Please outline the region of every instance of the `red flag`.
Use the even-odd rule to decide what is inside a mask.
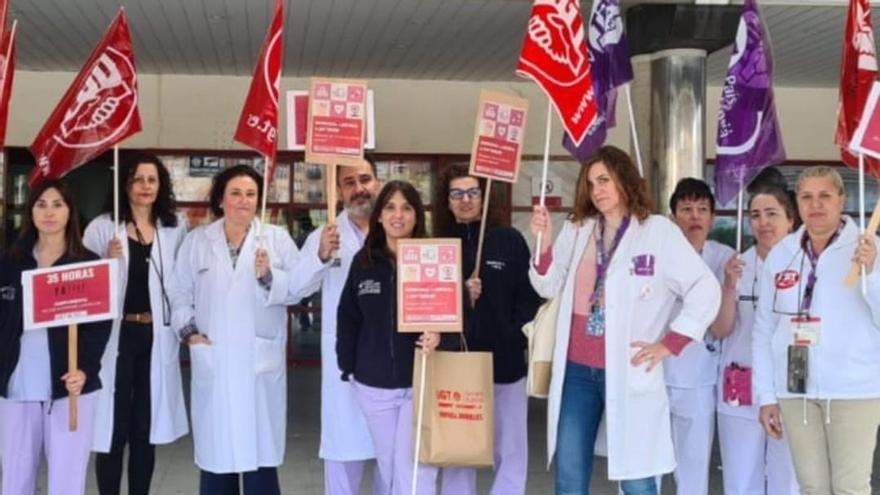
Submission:
[[[580,144],[597,116],[598,110],[591,77],[589,54],[584,34],[584,24],[578,0],[534,0],[516,71],[518,75],[533,79],[544,91],[553,102],[566,130],[576,144]]]
[[[101,153],[127,137],[141,130],[141,122],[137,106],[138,98],[137,77],[131,40],[124,10],[120,9],[118,14],[68,90],[34,140],[30,148],[37,164],[29,179],[32,187],[43,179],[59,177]]]
[[[14,23],[12,29],[4,33],[0,45],[0,78],[0,150],[5,146],[5,142],[9,110],[15,65],[15,36],[16,26]]]
[[[0,32],[5,33],[6,31],[6,20],[8,15],[9,5],[9,0],[0,0]]]
[[[259,59],[254,71],[248,95],[241,113],[234,139],[239,142],[260,152],[267,158],[267,168],[265,172],[268,180],[272,179],[274,172],[277,147],[278,111],[279,90],[282,65],[283,27],[283,0],[276,0],[274,17],[263,43]]]
[[[858,158],[849,152],[849,144],[858,126],[872,84],[877,78],[878,67],[876,58],[869,0],[850,0],[843,45],[839,89],[838,123],[834,142],[840,147],[842,160],[847,166],[858,168]],[[880,162],[874,159],[865,157],[865,172],[880,179]]]

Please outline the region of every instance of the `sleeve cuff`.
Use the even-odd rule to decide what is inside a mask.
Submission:
[[[178,331],[178,335],[181,342],[186,342],[191,335],[198,334],[199,332],[193,320],[191,320],[187,325]]]
[[[552,246],[548,246],[547,250],[542,254],[540,256],[538,264],[534,267],[539,275],[545,275],[553,261],[552,250]]]
[[[674,331],[669,331],[660,342],[675,356],[679,356],[682,351],[692,340],[690,337],[680,334]]]

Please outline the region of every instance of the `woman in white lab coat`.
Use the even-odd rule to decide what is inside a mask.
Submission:
[[[178,340],[171,328],[171,306],[166,292],[173,272],[176,253],[186,233],[185,226],[176,217],[173,191],[168,171],[155,155],[137,154],[125,158],[119,174],[120,206],[120,226],[114,227],[112,213],[114,209],[112,188],[108,193],[103,214],[94,219],[85,230],[83,242],[87,248],[103,257],[115,257],[121,259],[119,297],[123,304],[123,315],[114,321],[112,332],[102,360],[101,380],[105,385],[98,393],[95,434],[93,449],[98,452],[95,464],[98,489],[101,495],[119,494],[123,468],[123,453],[127,443],[129,450],[128,475],[128,493],[134,495],[149,493],[155,460],[155,445],[169,443],[186,434],[188,427],[181,383]]]
[[[795,495],[799,493],[787,441],[780,430],[771,431],[769,436],[760,423],[757,402],[754,397],[752,379],[752,333],[758,301],[763,297],[759,290],[759,277],[765,260],[771,249],[792,230],[796,216],[795,207],[787,191],[777,186],[761,186],[753,192],[747,207],[747,211],[756,244],[741,255],[735,255],[726,263],[721,308],[712,329],[724,342],[721,351],[721,370],[718,378],[717,411],[718,431],[723,469],[724,495]]]
[[[605,146],[583,165],[577,184],[574,211],[554,240],[547,210],[536,206],[531,225],[533,233],[543,235],[540,264],[531,268],[530,277],[537,292],[544,297],[561,297],[557,324],[548,412],[548,460],[556,461],[556,494],[589,494],[593,452],[603,412],[607,423],[608,478],[620,481],[625,495],[657,494],[654,476],[673,471],[675,463],[662,361],[702,335],[714,319],[720,302],[720,287],[713,274],[685,239],[679,228],[662,216],[651,215],[646,183],[639,175],[629,156],[617,147]],[[667,325],[672,307],[677,297],[683,301],[681,313]]]
[[[287,390],[286,379],[287,305],[301,299],[303,295],[288,294],[289,276],[298,252],[286,229],[260,223],[255,217],[262,193],[262,178],[252,167],[240,165],[225,170],[215,177],[210,196],[211,209],[218,221],[195,230],[186,237],[178,255],[172,292],[173,324],[189,347],[192,365],[191,406],[195,461],[201,470],[200,493],[204,495],[238,494],[239,474],[243,473],[245,494],[271,495],[281,493],[276,468],[283,462],[285,446]]]
[[[841,176],[832,167],[816,166],[803,170],[797,180],[797,204],[804,226],[777,243],[765,260],[759,279],[760,298],[752,334],[754,381],[760,420],[769,435],[784,433],[788,440],[801,493],[805,495],[846,494],[867,495],[871,493],[870,480],[880,414],[880,277],[877,265],[876,236],[871,234],[860,235],[857,225],[843,213],[846,197]],[[848,286],[843,283],[853,261],[865,266],[865,288],[859,283]]]

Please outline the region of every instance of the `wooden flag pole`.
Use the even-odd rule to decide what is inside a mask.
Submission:
[[[411,495],[417,495],[418,476],[419,458],[421,444],[422,428],[424,417],[425,386],[427,361],[427,354],[420,350],[421,356],[421,366],[419,390],[419,396],[417,412],[416,435],[414,446],[413,460],[412,483]]]
[[[70,324],[68,327],[68,375],[70,376],[78,370],[78,331],[77,324]],[[69,427],[69,431],[76,432],[78,425],[78,411],[77,394],[68,393]]]
[[[552,101],[548,98],[547,116],[546,123],[545,138],[543,160],[541,186],[539,204],[541,206],[545,206],[546,188],[548,171],[550,142],[553,110]],[[540,231],[537,236],[534,262],[537,266],[540,259],[542,240],[542,234]]]
[[[482,217],[479,236],[474,270],[471,276],[474,279],[479,278],[482,252],[484,243],[486,227],[490,202],[491,194],[492,179],[487,179],[485,193],[482,203]]]
[[[624,84],[628,110],[631,134],[634,146],[636,161],[640,176],[644,178],[645,174],[640,150],[640,146],[635,122],[634,113],[631,96],[630,83]]]
[[[337,207],[337,174],[338,172],[336,163],[331,164],[329,162],[326,166],[326,186],[327,208],[327,225],[336,225]],[[331,266],[339,266],[341,262],[338,256],[338,251],[334,251],[330,254]]]
[[[859,160],[858,164],[859,180],[859,218],[860,234],[864,235],[866,227],[865,224],[865,172],[864,168],[865,164],[864,155],[861,151],[858,156]],[[867,296],[867,274],[865,265],[861,265],[860,271],[861,277],[861,287],[863,296]]]
[[[878,201],[876,205],[869,223],[865,232],[872,235],[876,234],[878,227],[880,227],[880,201]],[[848,274],[845,280],[846,287],[851,287],[855,284],[860,273],[860,268],[864,268],[860,264],[853,262],[850,267]]]

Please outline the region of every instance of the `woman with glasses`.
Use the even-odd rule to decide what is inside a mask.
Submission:
[[[437,210],[434,217],[435,237],[458,237],[462,242],[463,272],[466,280],[465,323],[464,332],[469,350],[491,352],[493,357],[494,401],[494,461],[495,475],[490,494],[512,495],[525,494],[528,462],[527,433],[526,352],[527,341],[521,330],[523,325],[534,318],[540,299],[531,286],[528,276],[530,254],[528,246],[518,230],[508,227],[498,226],[489,210],[479,274],[474,274],[483,209],[490,206],[489,198],[484,197],[484,180],[470,175],[467,165],[453,165],[446,170],[441,181],[439,199],[446,204]],[[465,495],[476,493],[476,470],[472,468],[444,468],[442,476],[443,493]]]
[[[104,257],[120,259],[120,299],[123,313],[114,323],[110,339],[102,360],[101,380],[107,385],[99,394],[94,450],[98,452],[95,465],[98,490],[103,495],[120,494],[124,449],[128,444],[128,494],[145,494],[149,492],[155,461],[155,445],[169,443],[186,434],[188,427],[182,389],[179,359],[179,342],[171,327],[171,309],[166,290],[173,271],[177,251],[186,233],[185,227],[176,217],[174,196],[168,171],[156,155],[136,154],[124,160],[119,175],[119,226],[114,225],[112,214],[114,209],[112,188],[108,192],[103,214],[94,219],[86,228],[83,241],[86,247]]]
[[[539,295],[546,297],[561,297],[557,322],[548,410],[548,459],[556,461],[556,495],[588,495],[593,464],[593,453],[603,412],[607,423],[606,446],[609,480],[620,480],[624,495],[657,495],[655,476],[670,472],[675,468],[668,397],[664,381],[663,361],[693,340],[700,340],[716,316],[720,301],[719,282],[674,223],[662,216],[651,215],[647,187],[628,155],[617,147],[605,146],[583,164],[577,183],[574,210],[555,240],[546,208],[536,206],[531,223],[532,233],[542,235],[543,242],[539,265],[530,269],[530,278]],[[682,301],[680,314],[670,321],[670,313],[677,299]]]
[[[759,284],[761,297],[753,333],[753,353],[756,390],[761,422],[770,436],[777,436],[784,432],[788,439],[801,492],[807,495],[836,493],[869,494],[873,455],[880,416],[880,276],[876,267],[876,236],[860,234],[855,222],[843,214],[846,197],[840,175],[830,167],[818,166],[805,169],[799,176],[797,184],[797,204],[804,226],[775,245],[765,261]],[[848,288],[843,281],[853,261],[864,267],[866,280],[864,291],[860,282]]]
[[[724,494],[729,495],[795,495],[799,493],[787,441],[780,428],[764,430],[759,419],[758,405],[753,396],[752,371],[752,329],[759,300],[759,276],[770,250],[791,231],[796,219],[795,207],[787,191],[777,186],[763,186],[753,191],[747,209],[755,244],[742,255],[733,255],[726,264],[721,309],[711,330],[724,339],[721,354],[721,365],[717,396],[718,430],[723,468]]]

